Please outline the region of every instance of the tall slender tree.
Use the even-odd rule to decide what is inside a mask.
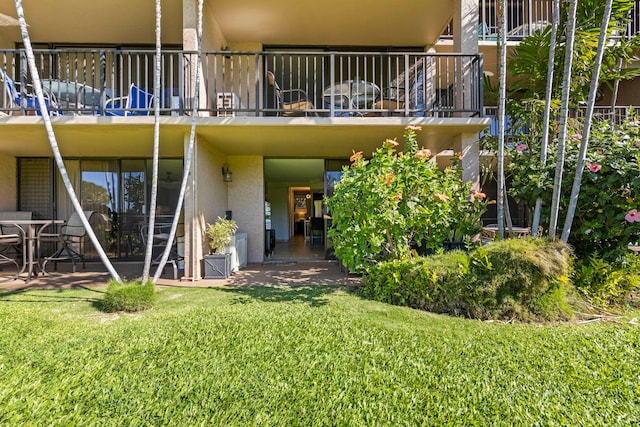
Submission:
[[[571,93],[571,80],[573,57],[573,50],[575,39],[575,33],[577,6],[577,0],[570,0],[566,31],[565,55],[562,85],[562,93],[560,113],[560,133],[558,137],[556,164],[552,197],[551,204],[551,211],[549,224],[549,237],[555,240],[556,236],[561,194],[562,180],[564,169],[565,149],[568,124],[569,100]]]
[[[498,7],[497,15],[498,19],[498,83],[499,87],[498,104],[498,142],[497,165],[497,213],[498,233],[500,238],[504,238],[505,234],[505,211],[506,191],[504,166],[505,126],[506,90],[506,40],[507,36],[506,32],[506,0],[501,0],[497,3]]]
[[[601,28],[596,56],[587,104],[586,114],[584,120],[584,126],[575,174],[563,229],[560,239],[566,243],[568,240],[580,192],[581,182],[584,169],[591,126],[591,120],[593,113],[596,97],[599,78],[608,32],[608,26],[611,13],[613,0],[607,0],[602,20]]]
[[[540,161],[543,166],[546,165],[549,140],[549,131],[551,115],[551,105],[553,93],[553,83],[555,64],[555,55],[557,36],[557,32],[559,21],[560,0],[552,0],[552,19],[549,51],[544,111],[543,116],[542,131],[543,131],[541,144]],[[539,228],[542,204],[542,198],[538,197],[535,205],[531,231],[532,235],[537,235]]]
[[[195,67],[196,71],[194,93],[191,117],[191,124],[189,142],[183,169],[183,174],[178,198],[170,231],[167,245],[165,248],[158,267],[153,278],[153,282],[156,283],[160,276],[165,266],[171,251],[171,247],[176,235],[179,218],[183,203],[191,165],[195,140],[196,125],[197,121],[200,79],[201,72],[200,67],[200,60],[202,53],[202,32],[203,0],[198,0],[197,21],[196,29],[197,37],[197,53],[195,63]]]
[[[107,256],[83,211],[81,204],[76,195],[64,164],[60,150],[53,129],[44,95],[34,54],[28,31],[21,0],[15,0],[15,5],[24,46],[26,53],[28,66],[31,74],[33,88],[36,94],[37,100],[54,158],[62,180],[73,206],[86,230],[88,235],[96,250],[101,260],[108,270],[113,279],[120,283],[123,282]]]
[[[152,260],[153,243],[155,232],[155,225],[158,187],[159,140],[160,126],[160,99],[162,50],[161,43],[161,0],[155,0],[155,36],[156,48],[154,74],[154,131],[152,161],[152,185],[150,198],[149,219],[147,231],[146,246],[142,277],[142,284],[146,283],[149,277]]]

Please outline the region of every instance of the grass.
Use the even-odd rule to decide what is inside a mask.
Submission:
[[[159,288],[159,299],[155,309],[135,314],[105,314],[98,310],[104,290],[81,289],[0,293],[0,425],[114,425],[174,425],[178,426],[209,425],[311,426],[320,425],[636,425],[640,420],[640,334],[636,325],[607,323],[553,326],[509,325],[452,318],[360,299],[334,287],[250,287],[205,289]]]

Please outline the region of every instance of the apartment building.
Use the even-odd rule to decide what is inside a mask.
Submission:
[[[195,279],[202,278],[202,260],[208,249],[203,227],[220,216],[231,215],[247,238],[247,261],[262,262],[269,254],[265,249],[265,226],[273,230],[277,241],[284,242],[306,232],[305,220],[327,214],[321,200],[354,151],[370,153],[389,137],[401,140],[405,125],[421,125],[420,144],[442,155],[437,160],[445,165],[452,150],[461,153],[464,179],[479,182],[478,133],[490,123],[483,115],[482,92],[483,60],[478,51],[478,0],[370,2],[328,0],[320,4],[286,0],[208,0],[204,1],[202,55],[197,59],[197,0],[162,1],[162,72],[160,93],[160,148],[158,210],[160,223],[174,211],[190,134],[196,74],[200,73],[195,146],[184,207],[184,276]],[[148,217],[153,129],[155,12],[154,0],[95,2],[61,0],[54,3],[25,2],[24,10],[56,137],[71,179],[85,210],[95,211],[96,230],[106,252],[115,260],[140,260],[144,252],[140,229]],[[57,172],[41,117],[31,91],[32,76],[28,68],[19,29],[8,21],[0,30],[0,210],[31,210],[35,218],[67,218],[73,210]],[[14,0],[0,0],[0,14],[16,18]],[[449,24],[453,30],[446,49],[436,47]]]

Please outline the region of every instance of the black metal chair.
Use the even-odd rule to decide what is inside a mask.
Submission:
[[[320,217],[312,217],[310,221],[310,242],[312,246],[314,244],[314,240],[318,239],[321,244],[324,240],[324,219]]]
[[[54,261],[54,270],[57,269],[57,263],[60,261],[72,261],[72,271],[76,273],[76,262],[81,261],[84,269],[86,266],[83,254],[84,242],[87,232],[78,214],[74,211],[65,224],[60,229],[59,233],[42,233],[40,236],[40,243],[53,242],[57,244],[57,250],[51,255],[43,258],[42,273],[46,275],[46,264],[50,261]],[[95,211],[84,211],[85,218],[90,221]]]

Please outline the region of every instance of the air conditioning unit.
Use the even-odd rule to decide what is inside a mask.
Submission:
[[[222,93],[218,93],[216,103],[217,115],[222,117],[231,116],[236,116],[237,114],[235,110],[244,108],[240,101],[239,97],[235,93],[229,92]]]

